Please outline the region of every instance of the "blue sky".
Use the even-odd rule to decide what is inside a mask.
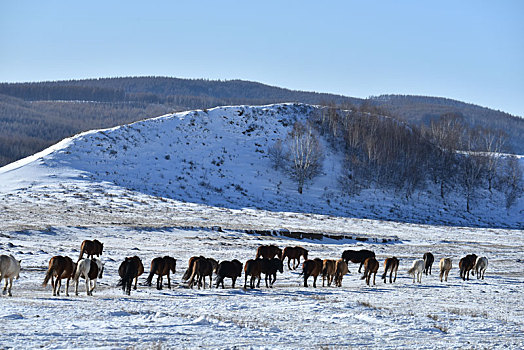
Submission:
[[[265,1],[257,3],[245,1],[85,1],[3,1],[0,5],[0,82],[56,80],[104,77],[155,75],[191,78],[228,79],[245,79],[293,89],[327,92],[359,97],[391,93],[441,96],[465,101],[524,116],[524,1],[323,1]]]

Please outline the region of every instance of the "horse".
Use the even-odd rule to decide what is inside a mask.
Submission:
[[[488,261],[487,257],[478,257],[475,264],[475,270],[477,275],[477,279],[484,279],[484,275],[488,265]]]
[[[249,275],[250,277],[250,287],[251,289],[255,288],[255,282],[258,277],[257,289],[259,287],[260,283],[261,276],[262,270],[261,261],[264,259],[251,259],[247,261],[246,262],[244,266],[244,272],[245,278],[244,289],[246,289],[247,285],[247,279]]]
[[[188,262],[188,267],[182,277],[182,280],[186,282],[188,281],[191,276],[193,269],[193,265],[196,260],[200,258],[203,258],[203,256],[194,256],[190,258]]]
[[[46,287],[50,278],[53,291],[53,296],[60,296],[61,280],[63,279],[67,279],[66,284],[66,296],[70,296],[68,292],[70,279],[73,277],[75,266],[71,258],[67,256],[55,256],[50,259],[48,266],[48,269],[44,280],[42,286]]]
[[[323,266],[323,262],[320,258],[316,258],[312,260],[308,260],[304,261],[303,266],[303,272],[302,272],[304,280],[304,287],[308,287],[307,282],[308,278],[313,275],[313,287],[316,288],[316,282],[317,278],[320,274],[322,272]]]
[[[344,275],[348,273],[348,268],[347,263],[342,259],[340,259],[336,261],[335,274],[335,285],[338,287],[342,287],[342,280]]]
[[[256,260],[260,257],[271,259],[275,257],[276,255],[281,261],[282,259],[282,250],[278,247],[274,245],[270,245],[264,246],[266,245],[262,245],[257,249],[256,256]]]
[[[460,277],[464,280],[469,280],[469,275],[471,270],[471,274],[474,275],[474,271],[477,258],[478,257],[474,254],[469,254],[463,258],[459,261]]]
[[[218,265],[216,272],[216,289],[221,284],[224,290],[224,278],[232,278],[232,288],[236,287],[235,286],[236,279],[241,276],[242,268],[243,266],[241,262],[236,259],[230,261],[221,261]]]
[[[399,262],[398,258],[394,257],[389,257],[391,258],[387,258],[384,262],[384,272],[381,277],[384,281],[384,283],[387,283],[387,276],[388,270],[390,271],[389,276],[389,282],[391,283],[396,282],[398,268],[399,266]],[[394,279],[392,279],[393,274],[394,272],[395,276]]]
[[[158,257],[153,259],[151,263],[151,270],[149,275],[147,279],[147,285],[150,286],[152,285],[152,280],[155,274],[159,275],[158,276],[157,281],[157,289],[160,290],[162,289],[163,280],[163,276],[167,276],[168,288],[171,289],[170,276],[170,272],[175,273],[176,271],[176,261],[173,257],[167,256],[163,257]]]
[[[443,276],[446,282],[447,282],[449,271],[451,270],[452,266],[452,262],[451,258],[441,258],[440,263],[439,261],[440,275],[440,281],[443,282]]]
[[[415,283],[415,277],[417,277],[417,280],[420,284],[425,265],[425,263],[423,259],[418,259],[413,262],[412,267],[408,270],[408,274],[409,274],[413,275],[413,283]]]
[[[84,240],[81,245],[80,252],[80,254],[78,260],[79,261],[83,258],[83,254],[86,253],[87,254],[87,258],[94,257],[95,254],[98,258],[101,254],[102,256],[103,247],[103,243],[102,243],[96,239],[92,241],[90,240]]]
[[[326,286],[325,285],[325,281],[327,278],[327,282],[328,286],[332,286],[331,285],[335,276],[336,270],[336,261],[334,260],[328,259],[324,259],[323,261],[322,274],[322,287]]]
[[[308,250],[305,249],[299,246],[294,246],[296,247],[288,247],[284,248],[282,256],[282,260],[283,262],[287,256],[288,260],[288,268],[289,270],[293,269],[294,271],[300,264],[300,257],[303,256],[306,261],[308,257]],[[293,266],[291,269],[290,263],[291,260],[293,260]]]
[[[198,284],[198,289],[200,289],[203,281],[203,287],[205,290],[205,277],[208,276],[210,280],[209,285],[210,289],[212,285],[212,276],[213,272],[216,272],[218,266],[218,262],[211,258],[200,257],[193,262],[193,268],[189,283],[189,284],[192,289],[196,281]],[[195,278],[197,279],[195,282]]]
[[[342,257],[345,261],[347,264],[350,260],[353,263],[360,263],[359,269],[358,272],[361,273],[361,269],[365,260],[371,257],[375,258],[375,254],[373,251],[367,250],[362,250],[358,251],[352,250],[347,250],[343,252]]]
[[[282,260],[278,258],[274,258],[270,259],[263,258],[261,262],[261,273],[265,273],[265,280],[267,288],[272,288],[277,276],[277,271],[283,274],[283,264]],[[268,277],[269,279],[269,285],[268,282]]]
[[[138,276],[143,273],[143,265],[141,260],[137,255],[132,257],[126,257],[124,261],[120,264],[118,272],[121,278],[117,285],[118,286],[122,286],[122,290],[128,295],[130,295],[131,288],[134,278],[135,280],[135,285],[134,289],[136,290],[137,286],[137,282]]]
[[[365,279],[368,286],[370,285],[370,280],[372,273],[373,275],[373,285],[375,285],[376,274],[377,274],[379,268],[379,264],[377,260],[373,257],[368,257],[364,262],[364,273],[362,277],[360,278],[363,280]]]
[[[102,278],[103,275],[104,265],[101,260],[94,258],[91,259],[87,258],[81,260],[77,262],[73,278],[75,282],[75,295],[78,296],[78,292],[79,278],[82,277],[85,279],[86,285],[86,292],[88,296],[92,296],[92,293],[96,286],[96,278]]]
[[[431,275],[432,265],[435,259],[433,254],[430,252],[428,252],[423,255],[423,259],[425,263],[424,272],[427,275]]]
[[[5,295],[7,290],[8,296],[12,296],[12,286],[14,278],[18,279],[21,268],[21,261],[16,260],[12,255],[6,256],[8,255],[0,255],[0,281],[5,278],[5,286],[3,290],[3,294]],[[8,281],[9,283],[9,289],[8,286]]]

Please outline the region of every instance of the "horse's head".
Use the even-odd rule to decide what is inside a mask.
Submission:
[[[278,258],[277,264],[277,268],[280,273],[283,273],[283,261],[279,259]]]

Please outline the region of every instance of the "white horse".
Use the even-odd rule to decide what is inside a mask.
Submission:
[[[443,276],[446,282],[447,282],[449,271],[451,270],[452,266],[452,262],[451,258],[442,258],[440,261],[439,265],[440,271],[440,281],[443,282]]]
[[[408,270],[408,274],[414,275],[413,276],[413,283],[415,283],[415,278],[417,275],[417,282],[421,283],[421,278],[425,267],[425,263],[423,259],[418,259],[413,262],[413,263],[412,267]]]
[[[18,279],[21,268],[20,261],[16,260],[12,255],[6,256],[8,255],[0,255],[0,281],[5,278],[5,286],[3,290],[3,295],[7,292],[9,296],[13,296],[12,295],[11,291],[14,278]],[[8,280],[9,282],[9,289],[8,286]]]
[[[476,261],[475,268],[477,276],[477,279],[481,279],[480,278],[484,279],[484,275],[488,265],[488,261],[487,257],[478,257]]]
[[[96,286],[96,278],[102,278],[104,265],[101,260],[94,258],[91,259],[88,258],[78,261],[73,278],[75,282],[75,295],[78,295],[79,278],[82,277],[85,279],[86,285],[86,292],[88,296],[92,296],[92,293]]]

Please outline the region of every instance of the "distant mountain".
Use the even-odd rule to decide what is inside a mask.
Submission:
[[[295,102],[313,104],[330,103],[348,107],[379,107],[387,114],[403,118],[409,123],[426,123],[442,114],[460,112],[471,125],[481,125],[504,130],[509,134],[511,150],[524,155],[524,120],[504,113],[452,100],[440,98],[390,95],[366,100],[332,94],[290,90],[242,80],[218,81],[199,79],[184,79],[161,77],[129,77],[30,83],[0,83],[0,166],[34,153],[64,138],[86,130],[115,126],[167,113],[178,111],[209,108],[226,105],[262,105],[285,102]]]

